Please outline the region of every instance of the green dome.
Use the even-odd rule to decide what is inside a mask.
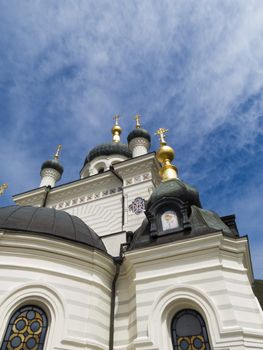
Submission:
[[[184,202],[187,202],[189,206],[194,205],[198,206],[196,207],[201,207],[198,190],[193,187],[185,183],[178,179],[170,179],[172,180],[165,181],[160,183],[160,184],[153,192],[147,203],[147,208],[148,208],[155,202],[164,197],[170,197],[177,198]]]

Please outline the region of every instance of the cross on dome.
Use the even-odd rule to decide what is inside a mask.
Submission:
[[[57,147],[57,148],[56,152],[54,156],[54,160],[58,161],[62,147],[62,146],[60,143]]]
[[[115,125],[119,125],[119,120],[120,116],[116,114],[113,118],[114,121],[115,119]]]
[[[5,189],[9,188],[8,187],[8,185],[9,184],[5,183],[1,185],[0,186],[0,195],[2,195],[4,193]]]
[[[136,114],[134,118],[136,121],[136,128],[140,128],[141,126],[140,122],[141,118],[141,115],[137,114]]]
[[[165,135],[168,131],[168,129],[163,128],[159,128],[155,133],[155,135],[158,135],[160,140],[161,145],[162,144],[166,144],[165,137],[167,136]]]

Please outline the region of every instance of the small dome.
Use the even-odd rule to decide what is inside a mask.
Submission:
[[[97,146],[90,151],[85,160],[84,165],[84,166],[89,162],[90,162],[97,157],[102,156],[107,156],[116,154],[118,155],[122,155],[128,158],[129,158],[133,157],[127,145],[126,144],[111,142],[112,143],[102,144]]]
[[[148,199],[147,208],[148,208],[155,202],[164,197],[172,197],[177,198],[183,201],[184,202],[188,202],[188,206],[195,205],[198,207],[201,207],[201,205],[198,191],[193,187],[185,183],[184,183],[178,179],[172,179],[167,181],[161,182],[159,186],[154,190],[149,200]]]
[[[79,218],[71,215],[66,212],[49,208],[25,206],[7,206],[9,207],[0,208],[0,229],[4,229],[28,233],[36,233],[53,236],[79,243],[85,244],[93,248],[106,252],[106,249],[100,237],[87,225]]]
[[[60,174],[61,175],[62,175],[64,170],[62,166],[58,161],[54,160],[48,160],[44,162],[41,167],[41,172],[43,169],[47,169],[49,168],[57,170]]]
[[[128,144],[132,139],[137,138],[144,138],[148,140],[150,143],[151,141],[151,137],[147,130],[146,130],[142,128],[137,128],[135,129],[129,133],[128,138],[127,136]]]

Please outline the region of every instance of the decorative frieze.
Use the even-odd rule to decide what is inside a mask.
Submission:
[[[74,198],[71,200],[65,200],[50,206],[51,207],[55,209],[62,209],[72,207],[72,206],[92,201],[121,192],[122,191],[122,187],[118,187],[107,190],[100,191],[83,196],[78,197]]]
[[[139,175],[134,176],[124,180],[124,185],[127,186],[135,184],[146,181],[151,179],[152,177],[150,172],[149,172]]]

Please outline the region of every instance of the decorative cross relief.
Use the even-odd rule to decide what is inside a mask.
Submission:
[[[138,197],[136,198],[135,198],[133,202],[129,205],[129,211],[131,211],[137,215],[138,215],[145,211],[145,201],[142,197]]]

